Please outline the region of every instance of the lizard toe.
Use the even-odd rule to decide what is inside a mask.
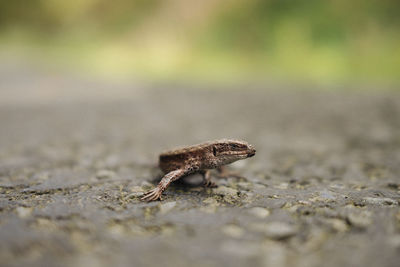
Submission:
[[[161,194],[162,192],[157,188],[155,188],[145,193],[143,197],[140,199],[143,201],[153,201],[159,199],[161,199]]]
[[[205,187],[210,188],[217,187],[217,185],[212,181],[206,181],[203,183]]]

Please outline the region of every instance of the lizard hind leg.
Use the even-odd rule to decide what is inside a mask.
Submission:
[[[217,187],[217,185],[212,181],[211,176],[211,171],[209,170],[205,170],[207,171],[202,171],[201,173],[203,176],[203,184],[205,187],[214,188],[212,187]]]
[[[145,193],[141,199],[143,201],[153,201],[159,199],[161,200],[162,193],[166,190],[170,183],[182,177],[185,173],[185,171],[181,169],[180,169],[169,172],[165,175],[161,180],[157,186],[157,187]]]

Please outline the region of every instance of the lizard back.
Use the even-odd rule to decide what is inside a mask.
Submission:
[[[159,166],[163,172],[167,172],[191,165],[202,158],[204,151],[212,142],[207,142],[205,143],[179,148],[161,153],[159,157]]]
[[[168,172],[185,167],[187,167],[190,163],[190,162],[194,160],[194,156],[192,153],[188,152],[183,152],[185,153],[169,154],[161,154],[159,157],[159,166],[164,173]]]
[[[166,173],[177,169],[186,168],[190,168],[194,170],[204,168],[208,169],[217,167],[219,163],[215,159],[217,151],[218,150],[226,151],[233,150],[233,151],[241,147],[237,146],[239,145],[247,149],[247,143],[242,141],[230,139],[222,139],[220,140],[210,141],[195,145],[188,146],[175,149],[164,152],[160,154],[159,159],[159,167]],[[227,163],[231,163],[232,161],[228,161]],[[213,152],[215,157],[212,157]],[[234,161],[237,160],[235,157],[233,161]],[[211,153],[211,155],[207,155]]]

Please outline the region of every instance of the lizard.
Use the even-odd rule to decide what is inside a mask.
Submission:
[[[254,156],[256,152],[255,148],[247,142],[238,140],[228,139],[220,139],[222,140],[210,141],[195,145],[179,148],[161,153],[159,156],[159,166],[165,175],[163,177],[157,186],[144,194],[141,200],[146,201],[162,200],[162,194],[168,187],[171,183],[183,177],[196,173],[200,173],[203,177],[203,182],[206,187],[215,187],[216,185],[211,179],[210,169],[217,169],[221,172],[224,172],[223,166],[239,160]]]

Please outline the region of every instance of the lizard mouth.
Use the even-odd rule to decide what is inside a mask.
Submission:
[[[253,157],[255,155],[256,151],[257,150],[254,149],[250,150],[247,154],[248,157]]]
[[[250,148],[250,149],[239,151],[230,151],[222,152],[220,155],[223,157],[229,157],[227,158],[233,157],[237,157],[236,161],[238,158],[243,159],[250,157],[252,157],[256,154],[256,150],[254,148]]]
[[[255,155],[256,151],[255,149],[250,149],[252,150],[243,151],[234,153],[234,155],[235,155],[247,158],[248,157],[253,157]]]

